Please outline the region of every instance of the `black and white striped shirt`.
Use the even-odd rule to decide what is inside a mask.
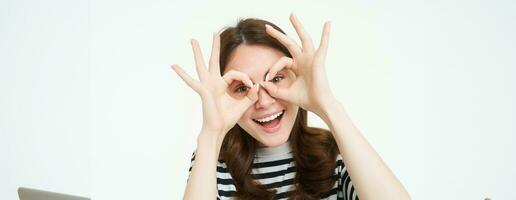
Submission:
[[[288,142],[276,147],[259,148],[257,149],[252,169],[252,173],[258,177],[258,181],[270,189],[274,189],[277,191],[276,195],[276,199],[287,199],[287,192],[292,191],[294,188],[293,181],[296,173],[291,148],[289,142]],[[340,154],[337,156],[336,163],[335,174],[339,177],[334,186],[323,199],[328,200],[352,200],[359,199],[355,191],[347,171]],[[231,199],[236,190],[231,176],[225,163],[218,161],[216,174],[217,180],[217,191],[218,189],[217,199],[224,200]],[[190,171],[195,159],[195,153],[194,151],[191,161]]]

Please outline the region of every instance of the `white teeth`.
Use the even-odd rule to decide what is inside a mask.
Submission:
[[[268,122],[273,120],[280,116],[283,112],[283,111],[280,112],[275,114],[268,117],[258,119],[254,119],[257,121],[261,123]]]

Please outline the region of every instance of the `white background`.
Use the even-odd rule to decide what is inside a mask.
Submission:
[[[476,1],[456,0],[330,1],[315,3],[311,1],[220,1],[216,2],[188,1],[64,1],[28,1],[0,0],[0,199],[17,199],[16,189],[19,185],[103,199],[180,199],[185,187],[190,158],[202,120],[199,97],[168,68],[171,63],[180,63],[191,75],[195,74],[189,38],[198,38],[205,55],[209,55],[212,33],[245,17],[260,17],[274,22],[293,36],[295,32],[287,19],[291,11],[297,14],[318,45],[324,19],[332,21],[331,43],[327,61],[328,77],[335,93],[348,110],[353,120],[415,199],[516,199],[516,147],[510,144],[516,141],[516,68],[516,3],[512,1]],[[312,116],[309,123],[325,127],[320,120]]]

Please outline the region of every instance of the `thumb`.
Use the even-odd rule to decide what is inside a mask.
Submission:
[[[288,100],[289,93],[287,88],[281,88],[270,82],[263,82],[262,85],[272,97],[278,98],[284,100]]]

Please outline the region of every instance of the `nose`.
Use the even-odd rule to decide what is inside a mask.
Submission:
[[[274,103],[275,103],[275,99],[269,95],[267,91],[263,88],[261,86],[258,92],[258,99],[256,103],[255,104],[255,108],[258,109],[262,108],[266,108]]]

